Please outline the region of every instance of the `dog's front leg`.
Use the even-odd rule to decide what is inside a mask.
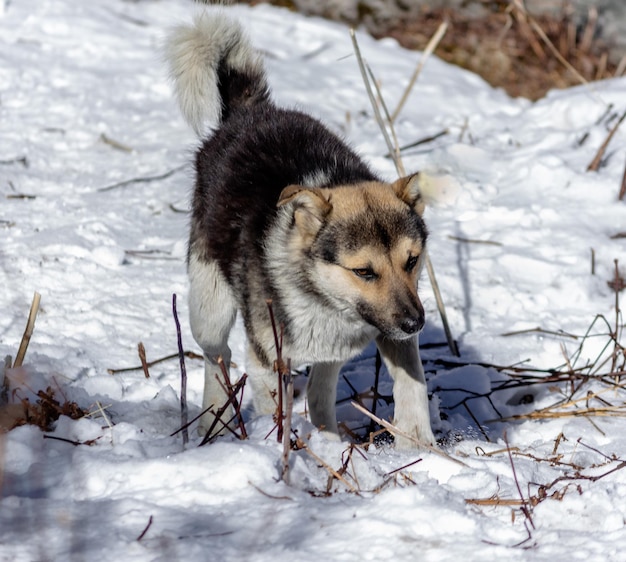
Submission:
[[[311,368],[307,384],[307,396],[311,419],[312,423],[323,431],[333,435],[338,436],[338,429],[336,417],[336,398],[338,377],[342,364],[341,362],[332,362],[328,363],[315,363]]]
[[[417,336],[406,340],[391,340],[378,336],[376,341],[382,357],[388,370],[394,381],[393,393],[395,405],[394,425],[400,430],[421,443],[431,445],[435,445],[435,439],[431,429],[426,381],[419,353]],[[396,446],[403,448],[409,448],[417,446],[412,440],[399,436],[395,436]]]

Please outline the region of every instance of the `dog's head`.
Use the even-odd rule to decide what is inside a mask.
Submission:
[[[420,192],[420,176],[416,174],[391,183],[369,182],[330,188],[314,188],[299,186],[289,186],[283,190],[277,205],[291,218],[288,238],[289,254],[295,267],[301,264],[313,289],[336,308],[358,317],[379,330],[384,336],[394,339],[408,338],[420,331],[424,324],[424,311],[417,293],[417,286],[425,249],[427,230],[422,218],[424,202]]]

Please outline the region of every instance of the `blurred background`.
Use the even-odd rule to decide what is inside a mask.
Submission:
[[[478,73],[493,86],[501,87],[512,96],[521,96],[535,100],[543,97],[548,90],[580,84],[583,79],[589,81],[624,75],[626,68],[626,2],[621,0],[326,0],[250,0],[248,4],[269,3],[310,15],[318,16],[365,28],[376,38],[393,37],[406,48],[423,50],[442,22],[448,21],[448,29],[434,52],[443,60]],[[569,68],[557,57],[556,52],[573,67]]]

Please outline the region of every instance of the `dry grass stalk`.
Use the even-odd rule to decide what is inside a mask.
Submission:
[[[134,149],[115,140],[103,133],[101,133],[100,138],[101,141],[115,149],[123,152],[130,153],[134,152]]]
[[[38,292],[35,292],[33,298],[30,309],[26,327],[13,365],[14,368],[22,366],[25,355],[34,330],[35,323],[40,304],[41,296]]]
[[[610,142],[619,127],[626,118],[626,110],[621,116],[614,126],[612,127],[604,141],[598,150],[594,158],[587,168],[587,171],[597,171],[601,165],[603,157]]]
[[[626,196],[626,164],[624,164],[624,174],[622,177],[622,184],[619,191],[619,196],[618,194],[617,198],[619,201],[623,201]]]
[[[422,54],[422,56],[395,110],[391,116],[390,122],[393,123],[399,115],[407,100],[411,91],[428,59],[433,53],[441,41],[447,30],[449,25],[448,21],[442,21],[437,30],[428,43]]]
[[[352,406],[358,410],[358,411],[372,419],[391,434],[395,436],[400,436],[414,443],[417,447],[425,449],[451,461],[461,466],[467,467],[466,464],[442,451],[437,447],[418,442],[415,438],[406,433],[387,421],[374,415],[365,408],[355,402],[351,402]]]
[[[106,412],[106,409],[110,406],[104,407],[100,401],[96,401],[96,404],[97,410],[100,415],[105,421],[110,431],[111,430],[113,429],[113,424],[110,419]],[[94,417],[95,417],[93,413],[88,413],[87,416]]]

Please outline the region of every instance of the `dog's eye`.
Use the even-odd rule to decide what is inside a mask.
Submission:
[[[419,256],[410,256],[407,261],[405,268],[406,271],[409,272],[413,271],[417,264],[419,259]]]
[[[370,268],[356,268],[351,271],[358,277],[365,280],[370,281],[375,279],[379,276]]]

